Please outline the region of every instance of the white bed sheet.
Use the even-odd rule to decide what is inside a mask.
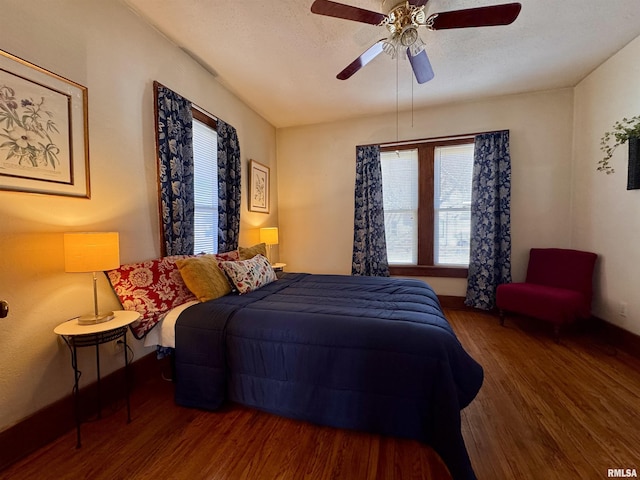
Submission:
[[[165,347],[175,348],[175,326],[178,316],[187,308],[200,302],[196,301],[191,301],[183,304],[170,310],[160,322],[145,336],[144,345],[146,347],[150,347],[159,345]]]

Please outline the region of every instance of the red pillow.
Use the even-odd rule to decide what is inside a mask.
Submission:
[[[123,265],[117,269],[106,272],[113,288],[124,310],[132,310],[140,313],[141,319],[131,324],[131,330],[136,338],[141,339],[162,319],[164,314],[173,308],[189,301],[197,300],[184,283],[175,261],[187,257],[187,255],[176,255],[133,264]]]
[[[239,261],[240,259],[239,251],[237,250],[232,250],[232,251],[221,253],[215,254],[216,259],[218,263],[222,261]]]

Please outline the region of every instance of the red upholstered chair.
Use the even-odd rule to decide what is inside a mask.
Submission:
[[[500,323],[504,326],[505,312],[511,312],[550,322],[554,325],[554,331],[556,342],[559,335],[560,327],[580,319],[587,319],[591,316],[592,284],[593,272],[597,255],[593,253],[575,250],[551,248],[544,249],[531,248],[525,283],[514,283],[498,285],[496,295],[496,303],[500,313]]]

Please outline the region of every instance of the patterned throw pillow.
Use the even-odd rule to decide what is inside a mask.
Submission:
[[[259,254],[265,257],[267,256],[266,249],[266,243],[261,243],[250,247],[239,247],[238,249],[240,260],[247,260],[252,258]]]
[[[182,259],[176,261],[182,277],[189,290],[197,297],[199,301],[203,302],[224,296],[231,292],[231,286],[225,274],[218,265],[218,258],[223,256],[208,254]]]
[[[220,263],[220,267],[224,270],[235,286],[240,294],[248,293],[272,282],[277,280],[276,274],[265,256],[259,254],[248,260],[244,260],[233,262],[225,261]]]
[[[221,253],[214,254],[216,259],[218,262],[225,261],[236,261],[240,260],[240,255],[238,250],[232,250],[232,251]]]
[[[112,286],[124,309],[136,311],[142,316],[130,326],[135,338],[141,339],[160,321],[165,313],[171,309],[188,301],[197,300],[184,282],[176,264],[177,260],[187,258],[186,254],[166,257],[138,263],[123,265],[117,269],[106,272]]]

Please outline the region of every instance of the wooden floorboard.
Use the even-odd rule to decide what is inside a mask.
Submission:
[[[617,350],[589,332],[567,332],[557,344],[552,339],[551,327],[526,318],[508,319],[505,327],[500,327],[494,315],[466,312],[448,311],[448,316],[468,352],[482,364],[485,370],[485,380],[479,395],[462,413],[463,434],[476,472],[479,479],[608,479],[608,469],[625,468],[640,470],[640,422],[637,410],[640,405],[640,362],[637,358]]]
[[[462,431],[479,480],[503,480],[608,479],[608,468],[634,468],[640,472],[640,360],[611,347],[599,336],[585,332],[568,332],[558,344],[553,341],[551,328],[526,319],[508,319],[503,328],[494,315],[448,309],[444,310],[466,349],[485,368],[484,384],[476,399],[462,412]],[[105,413],[104,418],[82,424],[83,447],[76,450],[74,430],[0,472],[0,479],[64,479],[68,478],[117,479],[233,480],[238,479],[327,479],[364,480],[421,479],[448,480],[449,476],[439,457],[428,446],[412,441],[322,427],[278,417],[233,404],[218,412],[207,412],[175,406],[172,384],[157,377],[135,387],[132,397],[132,422],[127,424],[123,406]]]

